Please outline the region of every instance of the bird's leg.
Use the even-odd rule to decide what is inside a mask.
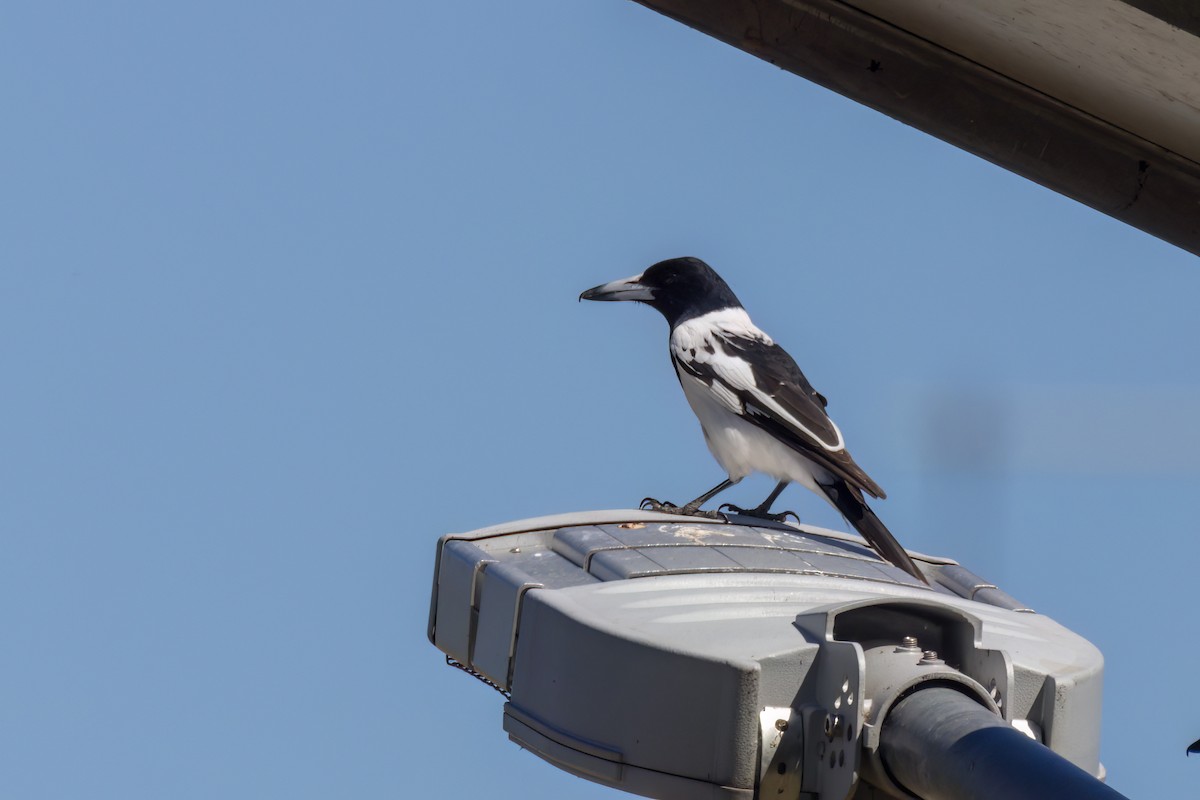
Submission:
[[[780,482],[760,505],[752,509],[745,509],[729,503],[722,504],[721,509],[729,509],[735,513],[746,516],[755,517],[781,522],[785,520],[789,515],[800,521],[798,515],[792,511],[787,511],[777,514],[770,513],[771,506],[789,483],[785,480]]]
[[[719,493],[736,484],[741,479],[735,480],[728,478],[716,486],[685,505],[680,511],[684,514],[693,514],[697,512],[703,504]]]
[[[727,479],[682,507],[678,507],[670,503],[664,503],[648,497],[643,500],[639,507],[645,509],[673,514],[686,515],[704,516],[716,519],[722,519],[718,511],[701,511],[700,507],[714,496],[739,482],[739,480]]]

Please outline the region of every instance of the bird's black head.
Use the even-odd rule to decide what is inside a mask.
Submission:
[[[671,326],[706,313],[726,308],[738,308],[742,305],[724,280],[706,263],[694,257],[681,257],[658,262],[639,275],[597,286],[582,293],[580,299],[607,301],[631,300],[646,303],[661,312]]]

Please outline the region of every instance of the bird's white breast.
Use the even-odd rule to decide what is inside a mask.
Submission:
[[[752,369],[741,357],[727,353],[716,333],[723,332],[744,338],[758,338],[770,344],[770,338],[753,324],[743,308],[720,310],[682,323],[671,332],[670,347],[677,362],[703,364],[722,378],[711,386],[677,365],[676,370],[688,401],[701,424],[708,446],[714,457],[731,478],[738,480],[753,472],[763,472],[779,480],[793,481],[819,493],[817,481],[828,482],[829,476],[826,471],[741,416],[744,411],[740,398],[727,386],[754,387],[755,383]]]
[[[710,389],[708,385],[688,373],[676,369],[685,395],[701,424],[709,450],[728,475],[736,481],[754,472],[762,472],[778,480],[786,480],[797,483],[819,494],[818,482],[828,483],[831,479],[828,472],[769,434],[731,411]]]

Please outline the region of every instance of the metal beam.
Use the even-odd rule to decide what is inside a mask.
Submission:
[[[1189,32],[1194,35],[1200,36],[1200,7],[1192,0],[1125,0],[1128,4],[1135,7],[1176,27]]]
[[[1018,25],[1000,32],[994,18],[990,29],[962,32],[961,40],[937,42],[905,20],[898,24],[862,10],[872,2],[861,0],[854,5],[838,0],[637,0],[644,5],[787,70],[826,87],[1191,252],[1200,255],[1200,163],[1153,139],[1188,142],[1194,130],[1200,143],[1200,114],[1188,76],[1200,68],[1200,40],[1177,26],[1191,18],[1161,20],[1116,0],[1106,2],[1110,12],[1127,21],[1129,37],[1152,30],[1157,47],[1171,47],[1172,75],[1162,75],[1161,91],[1147,93],[1144,86],[1083,85],[1100,99],[1090,104],[1059,90],[1053,75],[1038,89],[1037,75],[1014,78],[1011,70],[982,63],[971,45],[986,39],[1019,37],[1027,30]],[[1110,56],[1103,47],[1086,54],[1118,80],[1136,67],[1153,78],[1162,60],[1153,52],[1144,64],[1130,66],[1127,52]],[[1159,127],[1129,102],[1154,102],[1164,121]],[[1042,0],[1011,0],[1036,21]],[[1009,52],[1007,64],[1025,64]],[[1057,31],[1051,26],[1040,34],[1053,37]],[[1144,122],[1137,134],[1128,130]],[[1138,6],[1163,5],[1146,1]]]

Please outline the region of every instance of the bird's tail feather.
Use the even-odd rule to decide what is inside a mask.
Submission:
[[[865,503],[859,492],[854,490],[842,479],[834,483],[820,486],[829,500],[875,551],[886,560],[927,584],[928,581],[905,550],[882,522]]]

